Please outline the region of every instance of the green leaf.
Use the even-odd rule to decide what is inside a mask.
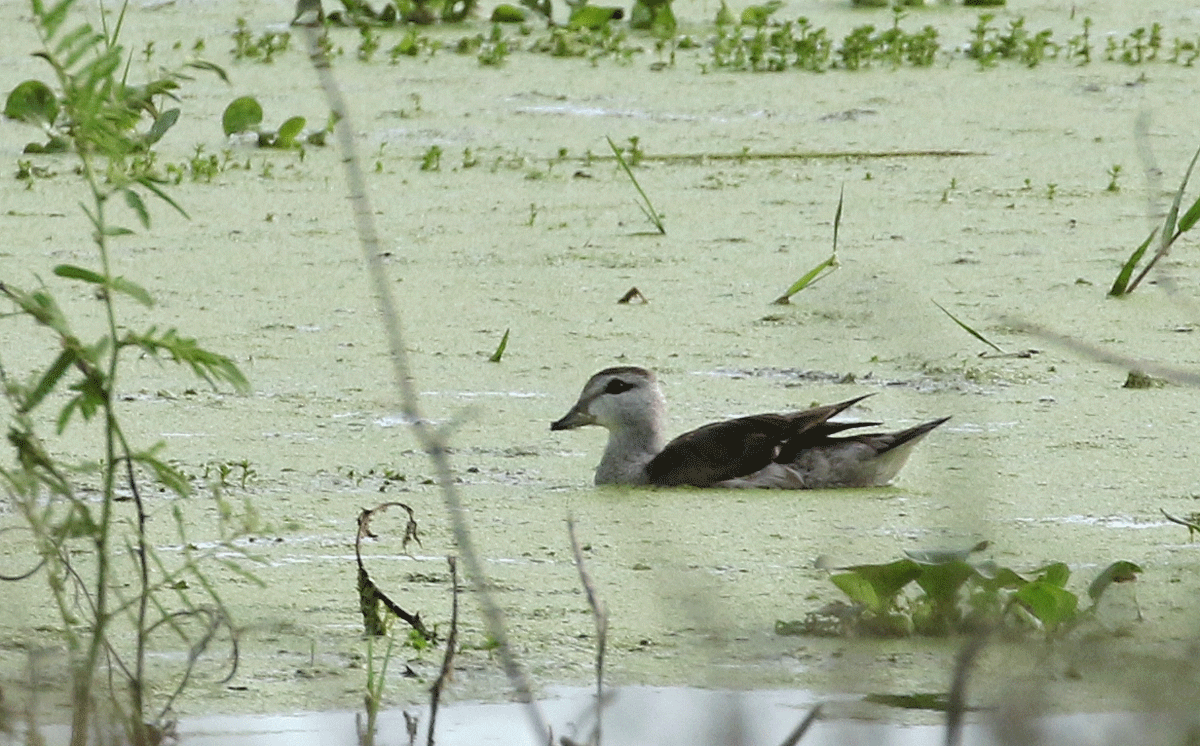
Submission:
[[[853,601],[861,604],[873,612],[880,613],[884,607],[870,582],[857,573],[852,572],[832,576],[831,581]]]
[[[944,307],[931,299],[931,302],[941,310],[953,321],[972,336],[987,345],[991,347],[997,352],[1001,354],[1006,354],[1004,350],[986,338],[981,334],[956,317]]]
[[[1177,229],[1179,233],[1186,232],[1192,228],[1200,217],[1200,196],[1197,199],[1179,220]]]
[[[59,104],[52,90],[42,82],[35,80],[27,80],[19,85],[10,92],[5,103],[4,114],[6,118],[35,123],[53,124],[58,115]]]
[[[154,300],[147,290],[141,286],[121,276],[112,279],[108,286],[113,290],[129,296],[145,307],[152,307],[154,304]]]
[[[279,129],[274,143],[274,147],[286,149],[291,148],[296,146],[296,139],[302,132],[306,123],[306,119],[300,116],[296,116],[289,119],[282,124]]]
[[[64,374],[76,360],[76,352],[72,349],[68,348],[63,350],[42,376],[37,385],[32,389],[21,403],[19,411],[23,414],[29,412],[36,407],[55,386]]]
[[[235,363],[228,357],[200,348],[195,339],[180,337],[174,329],[170,329],[158,336],[156,328],[152,328],[140,335],[131,332],[121,341],[121,345],[135,345],[154,357],[164,353],[175,362],[188,365],[196,375],[215,387],[218,381],[229,383],[239,394],[249,390],[249,383]]]
[[[196,60],[184,64],[187,67],[214,73],[225,83],[229,84],[230,80],[227,74],[223,68],[211,62],[203,60]]]
[[[831,271],[839,267],[836,252],[827,259],[812,268],[794,283],[779,297],[774,300],[773,304],[788,305],[792,296],[815,282],[827,269]]]
[[[1090,585],[1088,589],[1088,594],[1094,605],[1099,603],[1101,596],[1112,583],[1129,582],[1136,580],[1136,576],[1144,571],[1140,566],[1130,561],[1116,561],[1109,565]]]
[[[132,454],[131,459],[136,463],[143,465],[153,472],[157,481],[179,496],[184,497],[191,493],[191,486],[187,479],[179,470],[156,457],[156,453],[165,447],[165,443],[159,442],[148,451]]]
[[[1070,576],[1070,570],[1068,565],[1063,562],[1054,562],[1037,570],[1038,576],[1035,582],[1042,581],[1061,588],[1065,586]]]
[[[1047,629],[1052,631],[1062,624],[1073,619],[1078,603],[1077,596],[1057,585],[1041,580],[1031,582],[1014,593],[1013,599],[1040,621]]]
[[[1109,297],[1119,297],[1130,291],[1128,287],[1134,270],[1160,229],[1156,226],[1141,245],[1137,247],[1124,264],[1108,293]]]
[[[136,181],[172,207],[184,217],[190,219],[190,216],[169,195],[160,188],[153,178],[146,176],[141,176],[136,179]]]
[[[226,136],[236,133],[252,131],[263,121],[263,111],[261,106],[255,98],[248,96],[237,98],[227,106],[223,114],[222,121],[224,132]]]
[[[510,330],[506,329],[496,350],[489,359],[490,362],[497,363],[501,362],[502,357],[506,349],[509,338]]]
[[[867,606],[872,612],[881,613],[892,606],[895,598],[902,588],[921,574],[921,568],[910,559],[901,559],[888,564],[878,565],[861,565],[847,568],[849,572],[830,578],[833,582],[853,599]],[[872,589],[868,595],[863,589],[864,583]]]
[[[922,572],[916,579],[917,583],[930,598],[939,603],[946,603],[954,599],[963,583],[975,574],[975,570],[969,563],[959,560],[951,562],[921,566]]]
[[[178,121],[181,111],[177,108],[173,108],[164,112],[158,116],[145,138],[146,144],[151,145],[157,143],[170,128]]]
[[[619,18],[623,13],[623,9],[617,7],[601,6],[594,6],[582,4],[573,7],[568,20],[568,27],[574,29],[584,28],[594,30],[598,30],[615,18]]]
[[[1200,155],[1200,149],[1198,149],[1191,160],[1174,198],[1172,206],[1166,216],[1160,240],[1161,244],[1159,252],[1164,254],[1176,237],[1176,222],[1183,196],[1192,172]]]
[[[105,279],[103,275],[94,271],[74,265],[61,264],[55,266],[52,271],[57,276],[69,279],[73,279],[95,284],[105,285]]]
[[[150,225],[150,221],[149,214],[143,201],[136,191],[125,187],[122,191],[126,203],[134,212],[138,217],[143,227],[148,229]]]

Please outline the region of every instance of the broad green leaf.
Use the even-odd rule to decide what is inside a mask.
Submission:
[[[48,86],[38,80],[28,80],[20,84],[8,94],[3,115],[8,118],[27,122],[52,124],[58,116],[59,105],[54,93]]]
[[[1063,562],[1054,562],[1036,570],[1038,574],[1037,581],[1042,581],[1061,588],[1065,586],[1070,576],[1070,570],[1068,565]]]
[[[857,573],[850,572],[832,576],[830,580],[853,601],[861,604],[870,610],[877,613],[882,611],[883,606],[871,583]]]
[[[926,565],[921,565],[921,574],[916,578],[916,582],[930,598],[939,603],[947,603],[955,598],[959,589],[966,580],[975,574],[975,569],[965,561],[956,560],[950,562]]]
[[[576,5],[571,11],[568,21],[568,27],[573,29],[584,28],[592,30],[596,30],[601,28],[612,20],[619,18],[623,15],[623,9],[618,7],[583,5]]]
[[[1093,605],[1098,603],[1106,589],[1114,582],[1130,582],[1136,580],[1136,575],[1143,572],[1142,568],[1133,562],[1125,561],[1116,561],[1109,565],[1090,585],[1088,589],[1088,595],[1092,599]]]
[[[177,108],[173,108],[163,112],[158,116],[145,138],[147,144],[151,145],[157,143],[170,128],[178,121],[181,111]]]
[[[1129,284],[1134,270],[1160,229],[1155,227],[1142,244],[1137,247],[1123,266],[1108,293],[1109,297],[1118,297],[1127,293]]]
[[[851,588],[857,592],[861,592],[862,583],[869,584],[872,594],[867,597],[875,599],[874,604],[867,604],[869,608],[878,614],[892,605],[896,596],[902,588],[921,574],[921,567],[909,559],[901,559],[888,564],[878,565],[860,565],[847,568],[847,573],[832,577],[831,581],[853,598],[855,598],[847,588]],[[855,576],[858,580],[850,580],[845,576]],[[844,578],[840,583],[838,578]]]
[[[261,106],[255,98],[248,96],[237,98],[228,105],[223,114],[222,123],[225,135],[228,136],[232,134],[254,130],[263,120],[263,111]]]
[[[1073,619],[1076,611],[1078,601],[1075,595],[1057,585],[1040,580],[1036,580],[1019,589],[1013,596],[1014,600],[1042,622],[1048,630],[1054,630],[1060,625]]]
[[[296,146],[296,139],[302,132],[306,123],[306,119],[300,116],[296,116],[289,119],[282,124],[278,131],[274,146],[280,148],[291,148]]]

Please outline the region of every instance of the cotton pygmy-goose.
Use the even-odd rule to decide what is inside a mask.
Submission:
[[[767,413],[710,423],[663,443],[664,397],[653,372],[636,366],[609,367],[593,375],[568,413],[550,425],[551,430],[566,430],[594,424],[607,428],[610,436],[595,476],[595,484],[752,488],[811,489],[884,486],[896,476],[918,441],[949,418],[935,419],[898,432],[836,435],[846,430],[879,425],[874,422],[830,422],[831,418],[867,396],[792,413]]]

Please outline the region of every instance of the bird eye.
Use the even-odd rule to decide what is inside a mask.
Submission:
[[[619,394],[629,390],[635,388],[634,384],[615,377],[607,385],[605,389],[605,394]]]

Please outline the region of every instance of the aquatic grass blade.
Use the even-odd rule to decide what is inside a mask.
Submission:
[[[1108,295],[1112,297],[1118,297],[1131,291],[1129,284],[1134,270],[1158,232],[1159,228],[1155,227],[1144,241],[1133,252],[1123,266],[1109,291]]]
[[[816,265],[789,287],[785,293],[774,300],[773,304],[784,305],[790,304],[790,297],[807,287],[813,284],[819,279],[827,275],[826,270],[833,270],[840,266],[837,259],[836,252],[830,257]]]
[[[611,148],[618,163],[630,179],[642,200],[639,206],[647,217],[662,235],[666,233],[661,214],[656,211],[647,195],[640,185],[628,164],[623,157],[620,151],[610,137],[606,136],[607,141]]]
[[[826,260],[813,268],[799,279],[782,295],[772,302],[778,305],[786,305],[790,303],[790,297],[796,293],[814,283],[823,276],[822,272],[827,269],[831,271],[840,266],[837,257],[837,246],[844,199],[844,184],[839,193],[839,201],[835,213],[833,235],[833,247],[831,256]]]
[[[501,362],[502,357],[506,349],[509,338],[510,329],[506,329],[498,346],[494,353],[489,358],[489,362],[497,363]]]
[[[946,314],[952,320],[963,329],[977,339],[990,347],[1002,355],[1008,354],[1000,347],[986,338],[980,333],[959,319],[941,305],[931,299],[931,302]]]
[[[1177,220],[1182,200],[1195,165],[1200,156],[1199,147],[1190,162],[1175,196],[1172,205],[1165,218],[1159,238],[1160,242],[1160,247],[1144,268],[1130,284],[1126,292],[1132,292],[1140,283],[1160,259],[1167,255],[1173,243],[1185,229],[1177,229]],[[1184,216],[1190,228],[1200,216],[1200,208],[1193,205]]]

